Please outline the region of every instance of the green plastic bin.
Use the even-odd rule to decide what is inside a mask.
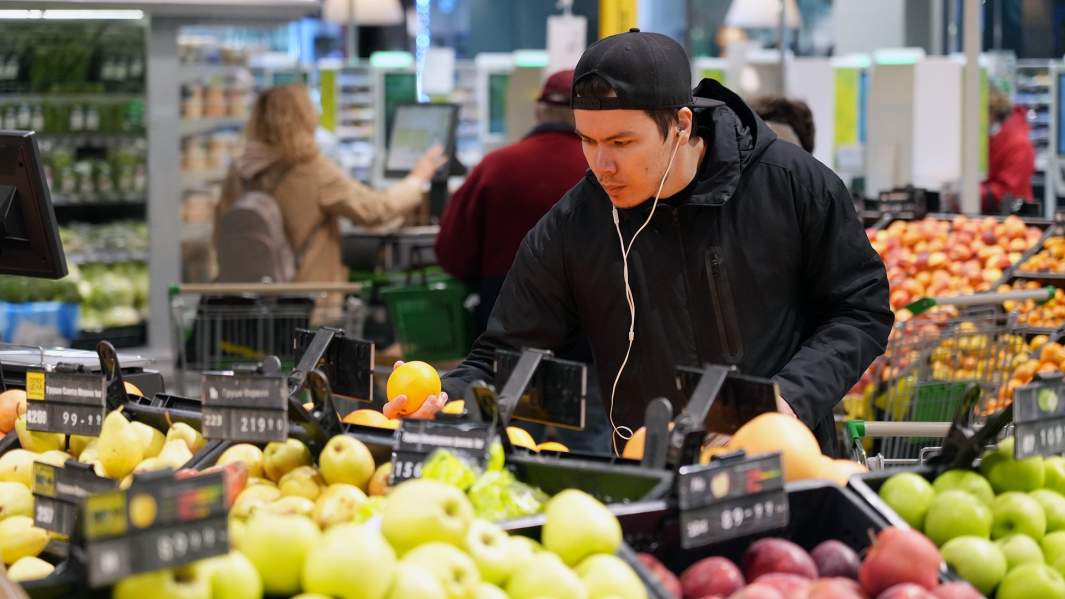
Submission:
[[[405,359],[428,361],[448,361],[464,358],[472,345],[473,327],[472,313],[463,305],[469,293],[466,286],[459,280],[443,275],[427,276],[423,274],[419,283],[408,278],[406,283],[381,289],[381,297],[386,305]]]

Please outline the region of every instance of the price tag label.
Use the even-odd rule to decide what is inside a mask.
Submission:
[[[707,465],[687,466],[680,469],[678,480],[678,489],[680,510],[681,544],[686,549],[697,548],[712,543],[765,531],[783,528],[788,522],[789,510],[779,452],[735,461],[713,462]]]
[[[30,371],[26,375],[27,400],[26,423],[29,430],[93,436],[99,435],[106,412],[106,379],[100,374]]]
[[[403,420],[395,436],[392,457],[392,484],[396,484],[405,480],[420,477],[424,461],[437,449],[445,449],[462,456],[469,458],[481,467],[485,466],[492,434],[489,424],[464,422],[460,423],[431,421],[427,420]]]
[[[129,489],[91,495],[85,499],[83,524],[90,586],[97,587],[109,584],[129,575],[177,566],[228,552],[226,493],[223,472],[216,472],[184,479],[162,477],[134,483]]]
[[[1060,454],[1065,451],[1065,384],[1059,376],[1054,379],[1033,383],[1017,389],[1014,394],[1014,430],[1015,442],[1014,455],[1017,460],[1037,455],[1047,456]]]
[[[98,476],[90,465],[69,464],[65,467],[59,467],[41,462],[36,462],[33,467],[34,520],[36,526],[70,537],[74,531],[76,516],[86,496],[114,489],[116,485],[115,481]]]
[[[284,441],[288,436],[288,390],[286,378],[279,376],[269,376],[249,374],[229,374],[205,373],[202,378],[201,390],[203,417],[203,434],[204,438],[248,442]]]

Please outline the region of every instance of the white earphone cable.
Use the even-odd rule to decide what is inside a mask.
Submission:
[[[680,129],[677,129],[678,133],[676,142],[656,192],[650,213],[645,221],[637,230],[626,246],[620,227],[618,211],[616,207],[612,207],[612,219],[619,238],[623,261],[623,277],[626,300],[630,315],[630,324],[627,337],[628,341],[627,349],[612,386],[608,411],[608,418],[612,429],[611,434],[612,447],[615,455],[619,455],[617,440],[618,436],[628,441],[633,435],[632,429],[626,426],[617,426],[613,419],[614,401],[618,384],[629,360],[635,337],[634,333],[636,309],[633,295],[630,285],[628,258],[634,243],[642,231],[650,224],[658,205],[661,193],[681,143]]]

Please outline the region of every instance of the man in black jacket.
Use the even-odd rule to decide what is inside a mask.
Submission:
[[[834,173],[796,145],[781,142],[738,96],[715,81],[705,80],[691,93],[688,55],[667,36],[634,30],[598,41],[586,50],[575,70],[573,108],[590,172],[529,232],[516,256],[487,327],[464,362],[444,378],[444,390],[458,397],[474,379],[491,380],[495,350],[528,347],[557,350],[585,337],[590,341],[606,407],[615,431],[614,445],[642,423],[646,404],[658,396],[680,401],[674,380],[675,365],[735,364],[743,373],[771,378],[779,385],[779,410],[795,415],[812,429],[825,451],[834,452],[833,408],[884,347],[893,321],[884,266],[866,238],[846,188]]]

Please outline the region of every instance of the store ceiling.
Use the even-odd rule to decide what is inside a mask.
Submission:
[[[218,19],[248,21],[275,20],[293,20],[319,11],[321,6],[319,0],[110,0],[103,1],[91,0],[0,0],[0,9],[45,10],[49,9],[78,10],[113,9],[138,9],[154,17],[200,20],[205,19]]]

